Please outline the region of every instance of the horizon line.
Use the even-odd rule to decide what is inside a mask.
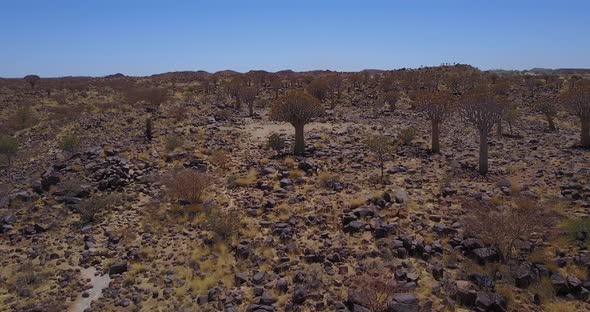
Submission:
[[[375,68],[367,68],[355,71],[342,71],[330,69],[318,69],[302,70],[284,69],[273,71],[262,69],[250,69],[246,71],[242,71],[233,69],[225,69],[214,71],[209,71],[200,69],[190,70],[178,70],[168,71],[144,75],[139,75],[127,74],[120,72],[116,72],[111,74],[101,75],[73,75],[51,76],[43,76],[39,75],[40,78],[45,79],[76,78],[103,78],[119,74],[131,78],[145,78],[164,74],[183,73],[195,73],[202,72],[208,74],[216,74],[222,72],[234,72],[240,74],[244,74],[255,71],[263,71],[271,74],[275,74],[281,72],[290,71],[296,73],[323,72],[344,73],[358,73],[366,71],[385,71],[412,70],[427,68],[450,66],[470,66],[485,72],[495,71],[518,72],[523,72],[537,70],[553,71],[572,70],[582,70],[580,71],[590,70],[590,68],[580,67],[564,67],[556,68],[536,67],[521,69],[507,69],[501,68],[481,69],[474,65],[459,63],[443,63],[438,65],[411,67],[403,67],[387,69]],[[38,75],[34,73],[32,73],[19,77],[6,77],[0,76],[0,79],[21,79],[28,75]]]

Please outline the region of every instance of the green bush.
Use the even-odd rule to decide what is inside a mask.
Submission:
[[[410,126],[410,127],[405,128],[400,131],[400,140],[403,145],[410,145],[415,139],[417,135],[417,129],[414,127]]]
[[[72,133],[68,133],[62,137],[60,144],[61,149],[66,152],[69,153],[73,153],[77,151],[80,144],[80,140],[78,136],[77,135]]]
[[[572,240],[578,240],[585,241],[590,240],[590,218],[577,218],[573,219],[569,219],[565,220],[562,224],[563,229],[566,231],[568,237]]]
[[[17,109],[17,110],[11,118],[11,123],[13,128],[17,130],[21,130],[32,126],[36,124],[38,120],[35,114],[29,106],[23,106]]]
[[[184,141],[180,136],[176,135],[169,135],[165,138],[166,142],[166,149],[168,152],[172,152],[173,151],[177,148],[182,146],[184,143]]]
[[[16,154],[18,148],[18,144],[16,139],[14,137],[5,135],[0,135],[0,155],[3,155],[7,160],[9,165],[11,162],[12,157]]]
[[[274,133],[269,136],[267,144],[267,147],[272,149],[276,151],[277,153],[281,151],[285,146],[285,141],[278,133]]]
[[[115,194],[109,194],[105,195],[99,196],[94,196],[90,198],[84,200],[80,203],[78,207],[78,211],[80,215],[80,224],[83,225],[93,223],[99,220],[101,215],[109,211],[113,207],[120,203],[122,199],[121,195]]]

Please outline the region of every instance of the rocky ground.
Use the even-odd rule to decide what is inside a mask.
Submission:
[[[0,311],[242,311],[590,311],[590,281],[586,272],[590,263],[585,236],[569,240],[565,223],[586,217],[590,211],[590,152],[574,147],[579,139],[577,119],[563,111],[557,118],[557,132],[546,132],[543,117],[532,111],[526,111],[512,133],[490,138],[490,175],[481,178],[476,171],[478,145],[476,132],[454,117],[443,124],[440,156],[429,153],[430,124],[422,115],[403,103],[393,112],[354,105],[354,95],[344,94],[343,103],[306,127],[306,156],[297,158],[289,153],[294,131],[290,125],[269,121],[266,107],[256,107],[256,117],[247,117],[246,111],[226,116],[224,104],[211,104],[201,95],[182,102],[182,115],[164,108],[153,119],[154,139],[147,143],[143,135],[147,113],[142,107],[126,106],[86,110],[70,118],[51,118],[44,110],[58,105],[43,93],[5,87],[3,91],[3,118],[14,112],[13,99],[25,97],[35,98],[38,123],[16,133],[21,147],[17,158],[1,172],[0,207]],[[493,260],[496,252],[476,238],[464,236],[465,197],[506,203],[522,195],[550,209],[556,225],[517,243],[516,260],[506,265]],[[165,179],[174,168],[191,168],[209,174],[208,186],[200,202],[175,199]],[[408,126],[417,128],[417,137],[407,145],[399,145],[385,164],[385,181],[380,184],[378,160],[366,149],[365,138],[378,132],[395,138]],[[210,224],[210,211],[237,211],[239,223],[216,231]],[[66,131],[75,131],[81,141],[75,152],[62,151],[59,141]],[[73,93],[69,102],[98,106],[108,95],[90,92],[86,97]],[[288,145],[281,153],[265,147],[270,133],[282,134]],[[167,150],[167,140],[173,136],[183,138],[175,150]],[[98,213],[83,217],[80,207],[98,206]]]

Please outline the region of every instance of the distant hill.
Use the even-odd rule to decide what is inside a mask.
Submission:
[[[571,74],[569,75],[576,74],[590,74],[590,69],[582,68],[561,68],[557,69],[537,68],[533,68],[528,71],[529,73],[540,74]]]

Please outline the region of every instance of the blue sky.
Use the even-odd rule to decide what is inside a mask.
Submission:
[[[182,1],[114,0],[0,0],[0,77],[19,77],[33,73],[43,76],[86,75],[100,76],[119,72],[132,75],[142,75],[181,70],[201,70],[214,71],[228,69],[243,71],[258,69],[273,71],[285,69],[301,70],[322,69],[353,71],[368,68],[389,69],[456,62],[469,64],[482,68],[525,69],[535,67],[590,67],[590,0],[556,0],[413,0],[397,1],[299,0],[295,1],[239,0]]]

